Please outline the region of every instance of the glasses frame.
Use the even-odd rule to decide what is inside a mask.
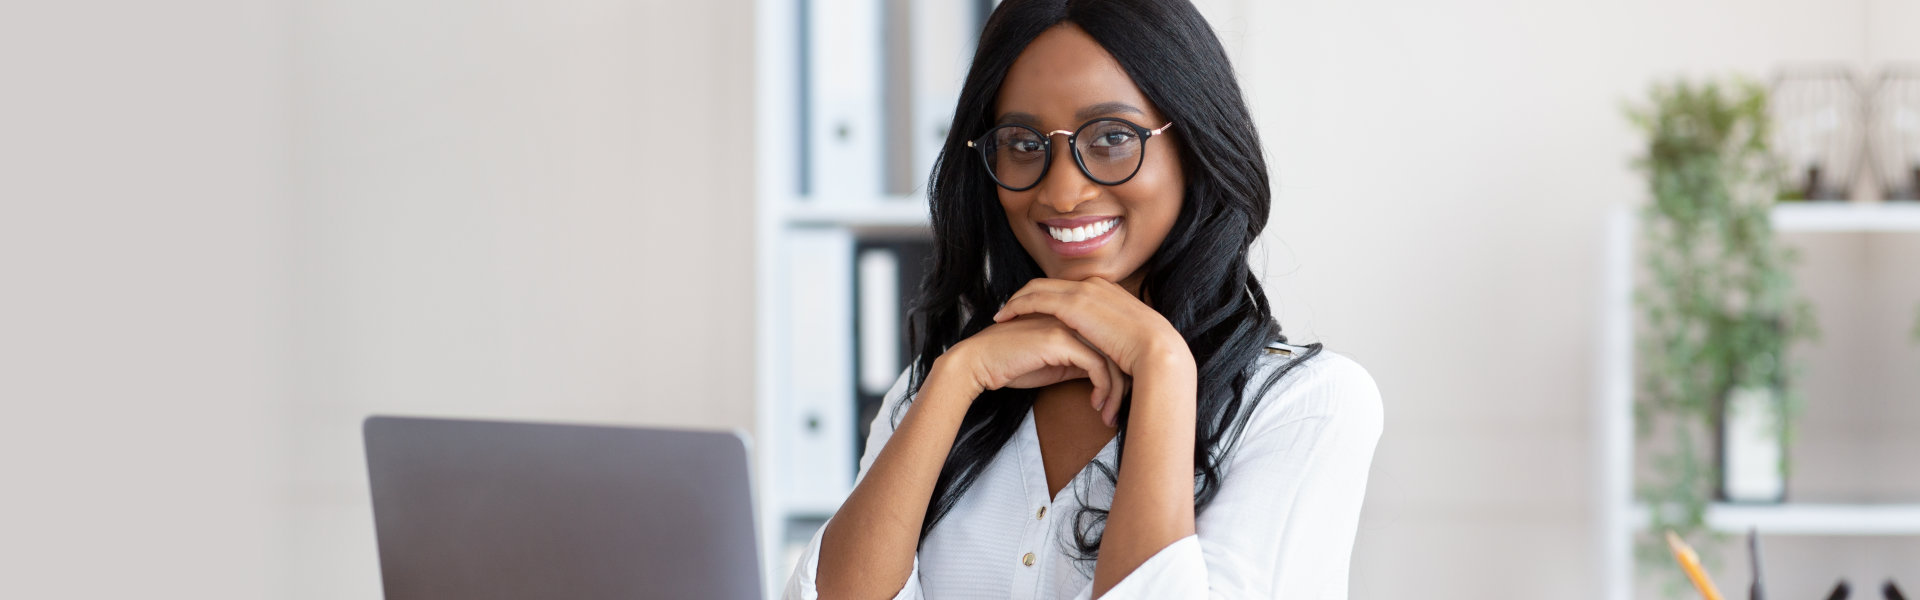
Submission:
[[[996,125],[980,136],[967,142],[967,146],[975,150],[990,178],[1000,187],[1015,192],[1030,190],[1046,179],[1053,161],[1053,135],[1067,134],[1067,147],[1077,167],[1090,181],[1107,186],[1117,186],[1131,180],[1145,164],[1146,142],[1175,124],[1171,121],[1160,127],[1151,129],[1119,117],[1102,117],[1087,121],[1073,130],[1057,130],[1045,132],[1024,124],[1010,123]],[[1076,143],[1078,135],[1089,127],[1103,121],[1117,122],[1129,127],[1140,137],[1140,157],[1133,170],[1125,177],[1111,182],[1100,179],[1091,173],[1079,151]],[[1008,127],[1015,127],[1028,130],[1042,139],[1045,156],[1041,171],[1032,184],[1022,187],[1013,187],[1000,180],[992,167],[992,157],[988,155],[987,144],[996,131]]]

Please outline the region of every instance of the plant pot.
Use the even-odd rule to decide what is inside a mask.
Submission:
[[[1731,388],[1722,398],[1717,430],[1717,463],[1720,476],[1715,495],[1719,501],[1738,503],[1778,503],[1785,500],[1785,475],[1783,471],[1785,444],[1783,439],[1781,390],[1768,386]]]

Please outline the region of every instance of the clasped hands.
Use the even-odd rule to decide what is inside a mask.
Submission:
[[[1163,316],[1119,285],[1095,276],[1081,281],[1039,278],[1018,289],[993,317],[995,324],[954,345],[940,361],[948,368],[960,368],[974,387],[974,396],[985,390],[1006,388],[1031,389],[1077,379],[1089,379],[1095,387],[1089,402],[1109,427],[1115,425],[1122,398],[1134,378],[1166,368],[1194,369],[1193,357],[1183,337]]]

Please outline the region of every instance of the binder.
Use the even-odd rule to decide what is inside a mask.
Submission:
[[[854,293],[860,299],[853,337],[856,341],[854,351],[859,367],[857,391],[850,399],[855,421],[853,452],[855,463],[865,450],[865,441],[886,393],[916,354],[916,350],[908,346],[906,320],[932,256],[933,247],[930,239],[922,237],[870,236],[857,240],[854,251],[859,275]]]
[[[868,246],[856,252],[856,294],[858,299],[856,329],[856,354],[859,366],[858,383],[861,396],[883,395],[891,386],[901,369],[902,348],[899,342],[903,334],[903,317],[905,313],[900,302],[901,293],[899,256],[892,248]]]
[[[945,141],[978,35],[992,2],[893,0],[907,6],[910,12],[905,30],[911,33],[909,48],[912,59],[912,69],[906,83],[910,90],[910,135],[896,137],[909,145],[900,153],[911,158],[911,183],[899,192],[923,191],[924,184]]]
[[[846,88],[847,96],[831,102],[813,113],[823,122],[844,122],[837,109],[850,100],[876,102],[872,126],[881,128],[881,135],[875,139],[875,186],[868,196],[867,181],[834,181],[819,189],[825,201],[899,201],[903,197],[919,198],[924,195],[924,183],[943,145],[980,27],[993,2],[905,0],[852,1],[834,0],[842,10],[879,10],[876,22],[885,24],[878,39],[858,41],[873,44],[882,50],[875,64],[816,65],[825,71],[817,80],[822,86],[840,86],[839,77],[872,68],[879,84],[871,92]],[[821,165],[814,178],[863,176],[856,170],[843,165]],[[830,127],[813,133],[834,136],[841,132]],[[813,162],[838,158],[812,157]],[[864,143],[865,139],[852,139],[850,143]],[[867,160],[864,154],[850,160]],[[856,92],[862,95],[858,100],[850,97]]]
[[[777,432],[786,443],[779,459],[783,466],[772,473],[791,514],[831,515],[851,490],[859,455],[854,447],[855,423],[853,372],[853,234],[843,229],[790,229],[782,287],[787,298],[785,309],[792,333],[787,337],[786,401],[776,415]]]
[[[883,46],[882,0],[809,0],[805,8],[804,44],[807,57],[804,80],[807,110],[805,119],[806,172],[803,197],[814,203],[843,203],[868,201],[881,195],[883,135],[881,113]]]

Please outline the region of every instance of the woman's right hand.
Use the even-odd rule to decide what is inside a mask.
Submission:
[[[992,325],[954,345],[936,361],[935,371],[945,369],[958,380],[972,384],[972,397],[986,390],[1006,388],[1024,389],[1037,388],[1077,379],[1089,379],[1095,387],[1090,402],[1097,411],[1122,398],[1127,384],[1127,376],[1116,364],[1091,346],[1072,329],[1051,315],[1035,313]]]
[[[818,566],[813,581],[821,598],[888,597],[918,583],[912,580],[915,554],[928,503],[973,402],[986,390],[1009,387],[1035,388],[1080,378],[1092,379],[1095,397],[1115,407],[1125,380],[1121,370],[1057,318],[1045,313],[1035,313],[992,324],[952,346],[936,358],[907,414],[896,423],[882,443],[866,447],[872,458],[851,492],[819,534]],[[882,415],[875,432],[889,422]]]

